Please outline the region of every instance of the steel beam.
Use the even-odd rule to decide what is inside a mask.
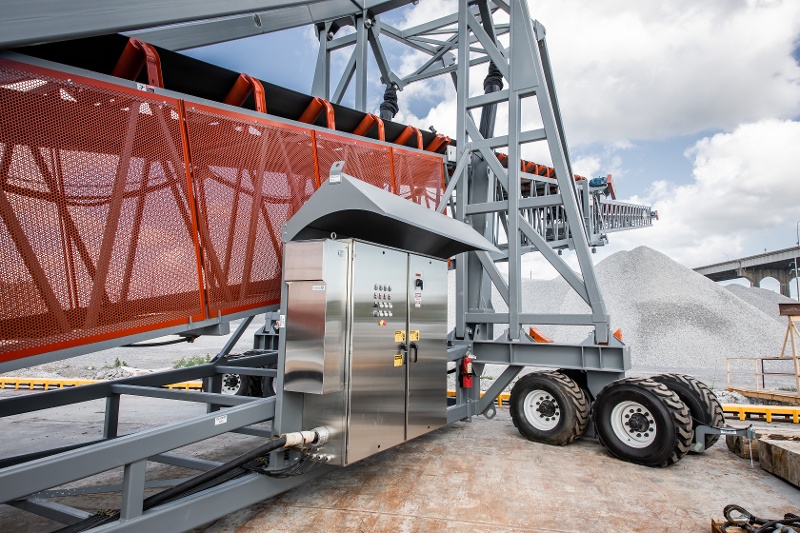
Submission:
[[[32,498],[28,499],[8,502],[9,505],[61,523],[69,525],[74,524],[89,518],[93,514],[60,503],[48,501],[40,498]]]
[[[185,421],[128,435],[83,448],[69,451],[25,464],[8,467],[0,473],[0,502],[15,500],[40,491],[131,463],[245,426],[266,420],[274,416],[275,398],[267,398],[256,400],[218,412],[201,415]]]
[[[91,533],[139,533],[143,531],[157,531],[165,533],[180,532],[200,526],[239,509],[265,500],[308,482],[332,471],[334,467],[322,465],[318,469],[306,474],[284,478],[273,478],[258,474],[249,474],[191,496],[159,506],[134,519],[107,524],[93,529]]]
[[[76,496],[88,494],[99,494],[115,492],[121,492],[123,485],[119,484],[99,485],[47,490],[36,493],[36,498],[60,498],[70,496]],[[178,478],[176,479],[171,479],[153,480],[145,482],[144,489],[164,487],[170,487],[182,482],[190,478]]]
[[[136,334],[49,352],[4,362],[0,362],[0,373],[6,373],[15,370],[48,363],[116,347],[152,340],[164,336],[181,334],[201,328],[212,327],[249,316],[253,316],[278,309],[279,305],[271,305],[261,308],[244,311],[210,319]]]
[[[361,16],[356,18],[356,43],[353,57],[355,58],[355,108],[360,111],[366,112],[367,95],[367,59],[369,32],[369,28],[367,25],[368,15],[365,11]]]
[[[278,372],[276,369],[254,368],[250,368],[249,366],[217,365],[214,370],[218,373],[231,373],[250,376],[276,377]]]
[[[199,471],[208,471],[218,466],[223,463],[212,461],[194,457],[189,457],[172,454],[164,453],[150,457],[149,460],[155,462],[166,464]]]
[[[44,0],[33,2],[12,0],[4,2],[2,19],[0,19],[0,49],[118,32],[129,32],[148,42],[176,50],[196,47],[321,22],[359,13],[365,10],[378,14],[407,4],[412,0],[362,0],[355,2],[347,0],[231,0],[224,2],[209,0],[141,0],[135,3],[118,0],[107,0],[100,4],[93,0],[74,0],[66,3],[58,0]],[[181,25],[146,30],[144,29],[189,22]]]
[[[474,341],[473,350],[480,363],[525,366],[535,366],[555,368],[564,368],[623,373],[630,368],[629,348],[620,344],[606,346],[590,345],[570,345],[550,343],[546,344],[535,344],[519,342]]]
[[[227,406],[239,405],[257,400],[257,398],[244,396],[226,395],[193,391],[176,390],[172,389],[120,384],[112,384],[111,390],[113,394],[123,394],[171,400],[186,401],[204,403],[212,403],[216,405]]]
[[[212,364],[202,365],[140,376],[76,387],[53,390],[30,396],[19,396],[0,399],[0,418],[56,407],[105,398],[113,395],[112,386],[117,385],[134,385],[146,387],[152,387],[200,379],[207,376],[214,375],[214,368]]]
[[[143,510],[143,499],[145,483],[146,465],[146,460],[141,460],[124,466],[123,482],[122,499],[120,511],[120,520],[129,520],[137,517],[141,515]]]

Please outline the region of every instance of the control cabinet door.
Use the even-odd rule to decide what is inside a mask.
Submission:
[[[401,341],[396,339],[396,333],[401,330],[405,334],[407,316],[406,311],[407,253],[379,247],[356,241],[354,245],[353,267],[352,271],[351,374],[347,462],[351,463],[403,442],[405,435],[405,363],[400,347]]]
[[[411,439],[445,425],[447,421],[447,377],[446,373],[447,349],[446,345],[447,329],[447,264],[442,261],[411,254],[409,258],[409,296],[408,300],[409,310],[408,400],[407,427],[407,438]]]

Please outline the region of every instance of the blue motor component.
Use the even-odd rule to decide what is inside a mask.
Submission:
[[[596,177],[598,178],[594,178],[589,181],[589,185],[592,187],[602,187],[606,185],[607,183],[607,178],[605,177]]]

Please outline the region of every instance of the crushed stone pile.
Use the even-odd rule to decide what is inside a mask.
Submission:
[[[726,358],[774,356],[779,354],[785,326],[757,307],[723,287],[651,248],[639,247],[633,250],[615,253],[596,265],[597,278],[611,318],[612,331],[622,328],[624,342],[630,346],[633,373],[677,371],[701,377],[711,385],[724,386]],[[560,277],[552,280],[522,280],[523,313],[588,313],[589,307]],[[540,330],[557,342],[578,343],[590,336],[591,328],[558,326],[539,326]],[[507,310],[506,303],[495,293],[491,303],[499,313]],[[456,287],[451,279],[451,295]],[[495,330],[495,337],[504,333]]]
[[[766,314],[774,318],[785,325],[786,323],[786,317],[780,316],[778,306],[779,303],[797,303],[797,301],[776,292],[758,287],[748,287],[736,284],[731,284],[724,287],[728,290],[748,303],[759,309]]]

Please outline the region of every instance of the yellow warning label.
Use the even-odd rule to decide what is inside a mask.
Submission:
[[[418,330],[410,330],[409,333],[409,339],[411,342],[420,340],[420,331]]]
[[[394,342],[405,342],[406,338],[406,334],[405,330],[395,330]]]
[[[403,355],[401,354],[395,354],[394,357],[394,367],[398,367],[403,366]]]

